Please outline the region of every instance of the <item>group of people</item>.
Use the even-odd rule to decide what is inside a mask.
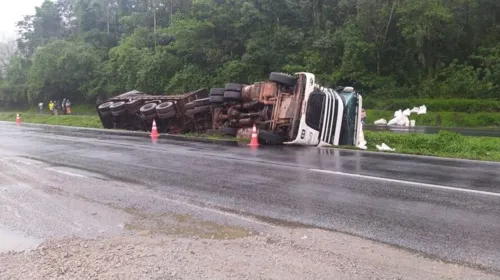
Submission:
[[[60,111],[61,112],[65,115],[70,115],[71,113],[71,103],[68,98],[67,100],[65,97],[62,101],[58,100],[53,101],[51,100],[48,105],[48,108],[52,115],[58,115]],[[44,106],[44,105],[41,101],[39,104],[40,114],[43,114]]]

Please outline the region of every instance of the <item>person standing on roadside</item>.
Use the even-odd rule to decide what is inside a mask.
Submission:
[[[40,114],[41,115],[43,115],[43,104],[44,106],[43,102],[41,102],[37,105],[39,106]]]
[[[55,102],[54,100],[54,107],[53,105],[54,111],[54,115],[58,115],[58,110],[60,106],[60,101],[56,100]]]
[[[362,109],[361,118],[361,122],[364,126],[365,123],[366,115],[365,109]]]
[[[66,104],[65,102],[66,109],[66,113],[69,115],[71,115],[71,103],[69,99],[66,99]]]
[[[49,110],[53,116],[54,112],[54,110],[53,112],[54,108],[54,102],[51,100],[48,105],[49,106]]]

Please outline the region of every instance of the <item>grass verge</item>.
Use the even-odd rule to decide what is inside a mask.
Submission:
[[[437,134],[399,134],[387,132],[377,132],[365,131],[365,138],[368,143],[368,149],[372,150],[376,150],[375,145],[379,145],[385,143],[392,148],[396,149],[395,153],[397,153],[455,158],[491,161],[500,161],[500,138],[492,137],[477,137],[463,136],[454,132],[442,131]]]
[[[454,127],[485,128],[500,128],[500,113],[471,113],[445,112],[430,112],[428,111],[426,115],[419,115],[413,114],[408,118],[416,120],[416,126],[431,126]],[[394,111],[370,110],[366,110],[367,114],[366,121],[367,124],[372,124],[377,120],[383,118],[388,121],[392,119],[394,114]],[[441,116],[441,124],[437,123],[438,116]]]
[[[229,136],[217,133],[204,133],[200,134],[196,133],[186,133],[181,135],[188,137],[195,138],[199,138],[215,140],[231,140],[236,141],[242,143],[249,143],[250,141],[249,139],[243,138],[239,138],[231,136]]]
[[[22,122],[31,123],[43,124],[58,125],[73,126],[77,127],[98,128],[102,128],[102,125],[98,116],[76,115],[61,115],[55,116],[47,114],[42,115],[38,114],[26,113],[20,114]],[[0,113],[0,121],[16,121],[16,113]]]

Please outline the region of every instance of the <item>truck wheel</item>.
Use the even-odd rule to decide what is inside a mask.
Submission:
[[[272,72],[271,74],[270,72],[269,80],[288,86],[292,87],[296,85],[297,81],[297,80],[295,77],[288,75],[276,72]]]
[[[227,83],[225,86],[225,91],[228,91],[241,92],[241,91],[243,87],[243,85],[242,84],[232,83]]]
[[[157,114],[155,110],[153,113],[145,115],[143,113],[142,118],[145,120],[151,120],[157,117]]]
[[[112,110],[111,113],[113,116],[118,117],[122,115],[128,111],[126,110],[128,109],[124,108],[120,110]]]
[[[111,116],[111,111],[100,111],[102,117],[106,117]]]
[[[156,110],[157,104],[155,103],[148,103],[140,108],[140,112],[144,115],[146,116],[149,115],[156,114]]]
[[[174,110],[164,113],[162,113],[158,112],[158,118],[161,119],[166,119],[174,117],[176,115],[176,111]]]
[[[210,103],[210,99],[208,98],[204,98],[202,99],[198,99],[193,102],[195,106],[195,107],[199,107],[209,105]]]
[[[210,97],[210,103],[223,103],[224,101],[224,96],[222,95],[213,95],[211,96]]]
[[[111,109],[109,110],[114,111],[121,111],[126,108],[125,107],[126,102],[122,101],[114,103],[108,107]]]
[[[238,130],[237,128],[227,127],[220,127],[219,130],[222,134],[230,136],[232,136],[236,137],[237,135]]]
[[[224,94],[224,99],[229,100],[234,100],[238,101],[242,100],[242,97],[241,92],[233,91],[225,91]]]
[[[260,130],[259,129],[258,136],[259,141],[265,142],[265,143],[278,145],[283,144],[284,140],[285,139],[281,136],[275,133],[268,131],[264,130]]]
[[[191,109],[193,109],[195,106],[194,102],[190,102],[185,104],[185,108],[186,110]]]
[[[225,88],[212,88],[210,91],[210,96],[223,96],[224,94]]]
[[[156,106],[156,110],[158,113],[159,114],[166,114],[173,111],[175,114],[175,108],[173,103],[171,102],[163,102],[165,103],[160,103],[160,104]]]
[[[205,106],[201,106],[194,108],[194,113],[197,114],[208,112],[210,111],[211,107],[210,105],[203,105]]]
[[[108,102],[101,104],[98,108],[99,111],[103,112],[108,111],[110,110],[110,106],[113,105],[113,102]]]
[[[142,100],[138,99],[137,99],[129,101],[125,105],[125,107],[130,108],[134,108],[139,106],[142,105]]]

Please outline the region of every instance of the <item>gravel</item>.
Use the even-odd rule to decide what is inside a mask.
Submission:
[[[228,240],[206,239],[195,237],[184,237],[156,234],[146,231],[130,236],[120,236],[91,239],[73,238],[49,241],[40,245],[34,250],[22,252],[11,252],[0,254],[0,279],[102,279],[106,280],[117,279],[363,279],[500,279],[497,275],[467,267],[426,258],[395,248],[344,234],[311,229],[279,229],[242,238]]]

